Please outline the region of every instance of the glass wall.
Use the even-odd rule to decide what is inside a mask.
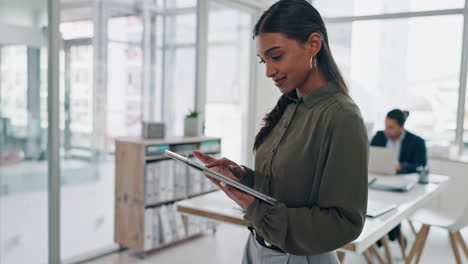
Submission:
[[[47,26],[46,21],[40,19],[41,15],[46,15],[47,1],[36,1],[33,5],[4,1],[0,1],[0,34],[9,36],[0,40],[0,260],[0,264],[27,263],[46,263],[48,258],[48,206],[47,175],[47,117],[44,109],[47,109],[47,87],[42,87],[47,81],[47,64],[43,62],[47,57],[47,48],[44,44],[41,26]],[[32,12],[36,12],[37,16],[31,16]]]
[[[240,146],[246,146],[247,120],[247,113],[248,93],[250,77],[251,46],[251,29],[252,17],[250,13],[211,2],[209,6],[208,45],[208,53],[207,77],[205,134],[209,136],[217,136],[222,138],[222,155],[240,163],[245,163],[245,154],[240,151],[246,150]]]
[[[143,27],[141,18],[136,16],[126,16],[110,18],[108,24],[108,34],[109,38],[108,49],[108,59],[107,63],[108,67],[107,114],[107,144],[109,147],[108,151],[113,153],[115,149],[114,141],[116,137],[123,136],[139,136],[141,132],[141,124],[143,107],[142,98],[142,61],[143,61],[141,44],[142,46]]]
[[[196,1],[179,1],[159,0],[159,5],[167,15],[161,16],[157,16],[156,35],[157,50],[156,61],[157,72],[161,71],[157,76],[161,78],[156,80],[156,85],[155,89],[162,91],[162,107],[156,110],[161,110],[163,114],[162,118],[166,125],[166,136],[183,136],[184,130],[184,118],[189,112],[195,108],[195,87],[196,59],[195,55],[197,24],[195,8],[182,9],[177,7],[195,7]]]
[[[62,97],[61,106],[63,110],[63,143],[64,157],[62,161],[61,246],[62,260],[77,260],[108,251],[117,249],[114,240],[114,187],[115,183],[114,162],[115,138],[122,136],[138,136],[141,130],[142,100],[142,52],[141,48],[142,32],[142,22],[138,14],[120,16],[110,5],[104,5],[105,11],[93,20],[63,23],[61,27],[62,35],[68,37],[65,41],[63,79],[64,92]],[[97,36],[94,32],[94,28],[100,28],[95,31],[104,36]],[[96,25],[97,21],[104,21],[103,24]],[[114,14],[108,17],[104,14]]]
[[[117,248],[114,240],[114,139],[123,136],[139,136],[141,132],[141,120],[145,114],[143,84],[143,19],[133,6],[126,8],[119,2],[98,1],[92,3],[69,5],[65,4],[60,31],[62,38],[60,54],[60,69],[59,108],[61,188],[60,205],[60,252],[63,262],[73,262]],[[47,0],[8,6],[4,0],[0,5],[0,32],[11,37],[0,39],[0,263],[47,263],[48,255],[48,154],[47,145],[48,113],[47,50],[45,33]],[[241,163],[243,141],[247,128],[247,95],[250,77],[251,14],[210,2],[208,59],[208,72],[217,72],[207,75],[206,135],[223,137],[223,154]],[[151,11],[154,27],[155,60],[151,63],[151,89],[156,98],[151,104],[153,115],[167,124],[167,137],[183,135],[183,121],[186,114],[195,108],[196,52],[196,0],[151,0],[161,13]]]

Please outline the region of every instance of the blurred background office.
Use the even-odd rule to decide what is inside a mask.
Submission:
[[[184,117],[192,110],[196,110],[204,122],[204,135],[222,138],[221,155],[252,168],[253,162],[252,144],[264,114],[274,106],[280,94],[274,83],[266,78],[264,65],[259,64],[251,31],[258,17],[275,0],[18,0],[14,1],[0,0],[0,264],[21,263],[49,263],[55,253],[63,263],[74,263],[117,252],[120,247],[114,240],[115,166],[115,139],[124,136],[141,136],[142,120],[165,122],[167,137],[184,136]],[[408,110],[412,116],[404,126],[424,139],[428,148],[429,164],[436,172],[453,176],[459,187],[468,182],[468,105],[466,101],[468,50],[468,6],[465,0],[310,0],[324,17],[329,33],[331,49],[350,89],[350,95],[360,107],[364,118],[370,124],[369,135],[383,129],[386,113],[395,108]],[[443,258],[453,258],[450,246],[444,246],[437,254]],[[179,256],[169,255],[163,250],[155,253],[174,263]],[[51,189],[51,178],[60,179],[60,189]],[[51,121],[49,112],[55,108],[60,119]],[[434,248],[447,242],[443,233]],[[59,201],[59,210],[55,207],[50,199]],[[242,238],[234,250],[242,250]],[[128,258],[129,263],[138,263],[138,258]],[[52,34],[53,27],[58,27],[60,34]],[[61,153],[51,163],[52,153]],[[50,225],[58,217],[60,225]],[[220,245],[227,241],[212,240]],[[233,253],[226,253],[226,259],[231,258]]]

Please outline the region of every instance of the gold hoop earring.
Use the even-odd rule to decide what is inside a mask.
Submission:
[[[318,62],[317,56],[316,58],[315,56],[314,63],[314,67],[317,68]]]
[[[311,56],[309,62],[309,67],[311,71],[313,68],[314,60],[314,56]]]

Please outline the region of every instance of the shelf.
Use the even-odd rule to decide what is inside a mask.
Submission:
[[[193,156],[191,149],[198,149],[201,145],[203,149],[207,149],[208,154],[219,154],[221,149],[221,138],[201,136],[203,137],[175,137],[160,139],[146,139],[139,137],[120,137],[115,140],[115,210],[114,241],[121,246],[143,254],[184,241],[193,237],[195,234],[186,237],[166,244],[159,244],[156,248],[145,251],[145,235],[143,227],[145,227],[145,211],[153,209],[158,210],[158,206],[170,205],[175,202],[213,192],[218,191],[217,187],[211,190],[157,202],[145,204],[144,199],[145,195],[146,171],[146,167],[153,162],[160,160],[168,160],[169,158],[161,154],[167,149],[174,150],[180,154],[187,156]],[[181,146],[179,145],[193,144],[193,146]],[[153,175],[160,175],[160,172]],[[208,141],[216,141],[213,143]]]
[[[170,203],[172,203],[183,200],[196,197],[201,195],[206,194],[213,192],[218,191],[218,189],[213,189],[215,190],[212,190],[195,194],[179,198],[176,198],[168,200],[155,203],[147,204],[144,205],[144,209],[156,207]]]

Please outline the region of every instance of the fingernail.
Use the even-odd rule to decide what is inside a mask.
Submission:
[[[226,187],[226,183],[222,182],[220,182],[220,184],[222,187]]]

